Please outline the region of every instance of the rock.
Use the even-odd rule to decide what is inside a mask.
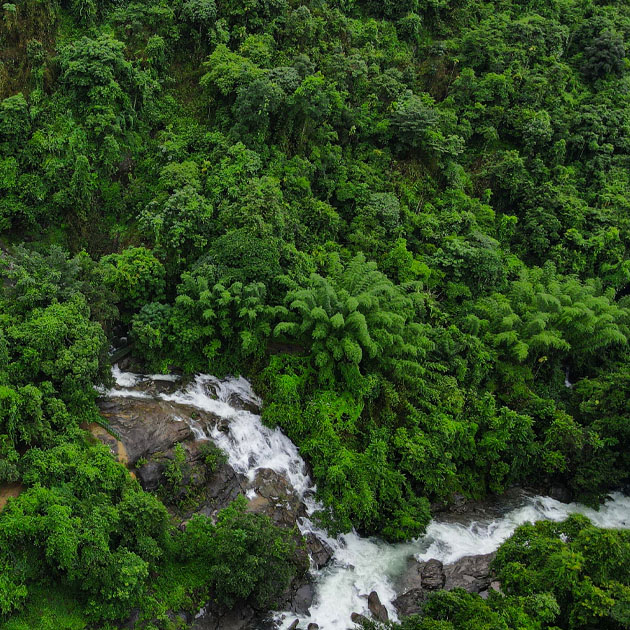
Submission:
[[[445,577],[443,569],[443,563],[435,559],[431,559],[425,563],[421,570],[421,585],[424,590],[438,590],[443,588],[445,583]]]
[[[299,620],[297,619],[289,626],[288,630],[295,630],[297,629],[299,624]]]
[[[413,589],[422,589],[422,581],[421,570],[425,564],[418,561],[412,556],[410,556],[407,561],[407,565],[405,570],[397,580],[396,589],[397,592],[402,594]]]
[[[519,487],[514,487],[499,495],[491,495],[482,500],[467,499],[459,494],[454,494],[449,503],[432,504],[432,512],[438,515],[438,521],[460,523],[467,525],[473,520],[491,520],[502,516],[512,508],[522,505],[525,498],[534,496],[533,493]]]
[[[319,625],[315,623],[309,623],[307,627],[307,630],[319,630]]]
[[[287,480],[275,471],[263,468],[259,470],[253,484],[257,496],[249,501],[248,511],[269,516],[276,525],[289,528],[294,527],[299,517],[306,515],[305,507],[300,498]]]
[[[573,497],[571,491],[563,484],[558,483],[551,486],[548,491],[548,495],[552,498],[560,502],[565,503],[570,503]]]
[[[314,534],[309,532],[306,537],[306,545],[309,555],[317,569],[319,569],[326,565],[333,556],[333,551],[329,545]]]
[[[372,591],[368,597],[368,607],[373,617],[378,621],[383,622],[387,622],[389,619],[388,612],[385,606],[381,602],[379,597],[376,591]]]
[[[303,615],[307,614],[313,602],[315,593],[315,589],[312,582],[307,582],[298,586],[298,588],[293,592],[289,609],[292,612]]]
[[[459,587],[473,593],[481,593],[487,591],[493,582],[493,578],[490,565],[496,554],[492,553],[478,556],[468,556],[448,565],[444,565],[434,558],[426,562],[419,562],[413,558],[408,559],[407,569],[397,584],[397,590],[400,594],[393,603],[400,616],[406,616],[419,613],[430,592],[441,589],[450,590]]]
[[[228,506],[238,495],[243,493],[243,487],[246,481],[244,477],[235,472],[233,468],[224,461],[217,468],[208,481],[206,482],[205,493],[208,499],[198,511],[200,513],[207,516],[215,516],[218,511]]]
[[[354,612],[351,615],[351,621],[356,624],[360,624],[362,625],[369,622],[368,618],[361,614]]]
[[[400,616],[407,616],[420,613],[422,609],[422,607],[428,596],[428,592],[423,590],[420,588],[413,588],[396,598],[393,603],[397,611]]]
[[[254,414],[260,414],[260,405],[257,401],[246,398],[237,392],[230,392],[227,401],[230,405],[236,409],[248,411]]]
[[[229,431],[229,426],[230,424],[228,419],[226,418],[220,418],[217,423],[217,429],[223,433],[228,433]]]
[[[164,464],[160,462],[151,460],[141,467],[137,469],[137,476],[144,490],[153,492],[157,490],[160,485],[161,480],[164,469]]]
[[[488,589],[493,580],[490,565],[496,554],[496,551],[488,554],[475,556],[467,556],[449,565],[444,565],[444,574],[445,578],[444,589],[451,590],[455,588],[463,588],[469,592],[473,593],[477,593]]]
[[[192,432],[187,423],[181,420],[182,409],[161,400],[129,398],[117,398],[100,401],[99,406],[102,414],[107,420],[110,426],[124,444],[130,464],[134,464],[140,457],[148,459],[155,453],[168,451],[176,443],[194,439]]]

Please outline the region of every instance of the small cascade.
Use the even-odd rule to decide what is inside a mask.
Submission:
[[[436,558],[447,564],[469,555],[485,554],[496,550],[521,524],[541,520],[561,521],[573,513],[584,514],[600,527],[615,528],[630,528],[630,498],[616,492],[598,512],[578,504],[564,504],[548,497],[524,498],[522,504],[497,518],[466,523],[431,521],[425,535],[409,543],[391,544],[375,538],[362,538],[355,531],[332,539],[308,518],[301,519],[299,525],[302,534],[313,534],[326,542],[334,552],[331,562],[321,570],[314,572],[316,587],[315,601],[306,617],[287,612],[277,612],[274,617],[279,629],[286,630],[298,618],[301,628],[311,623],[317,623],[321,630],[346,630],[351,626],[350,617],[353,612],[368,615],[367,594],[374,590],[378,593],[392,620],[398,619],[392,602],[397,596],[393,585],[404,570],[409,557],[414,556],[420,561]],[[229,465],[253,482],[259,469],[268,468],[285,477],[305,504],[309,515],[322,507],[314,498],[316,489],[296,446],[278,428],[271,429],[263,425],[259,415],[248,409],[259,409],[261,402],[245,378],[218,379],[207,375],[199,375],[189,384],[173,392],[148,392],[141,387],[153,381],[177,382],[178,377],[158,375],[145,376],[120,371],[116,366],[113,371],[116,387],[101,393],[108,397],[156,398],[206,411],[226,420],[225,426],[205,427],[194,419],[178,417],[188,423],[197,440],[211,440],[227,454]],[[255,491],[251,489],[246,493],[249,499],[255,498]]]

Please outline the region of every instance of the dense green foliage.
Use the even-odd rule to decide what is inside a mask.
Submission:
[[[544,522],[522,525],[499,550],[494,564],[503,593],[494,592],[486,599],[458,588],[450,592],[441,591],[431,596],[424,606],[422,615],[408,618],[400,624],[393,624],[386,627],[404,630],[511,630],[517,628],[521,630],[624,630],[630,623],[630,573],[627,566],[630,556],[630,533],[626,531],[597,529],[586,517],[575,515],[561,523]],[[385,629],[383,625],[368,623],[365,630]]]
[[[158,297],[164,274],[160,263],[142,247],[106,257],[99,266],[84,253],[71,258],[54,246],[44,255],[17,247],[11,257],[6,255],[0,311],[0,483],[20,483],[21,493],[0,510],[0,621],[7,621],[7,628],[88,628],[127,618],[134,607],[140,608],[143,620],[165,619],[170,606],[193,611],[210,599],[223,608],[250,601],[257,606],[270,606],[296,572],[295,541],[290,533],[273,526],[267,517],[245,513],[240,502],[220,513],[216,524],[198,515],[183,533],[174,527],[163,503],[153,494],[145,493],[126,468],[115,460],[106,446],[93,444],[80,426],[98,419],[95,385],[110,378],[105,332],[119,313],[111,303],[116,294],[123,314],[143,290]],[[177,455],[166,472],[166,492],[180,481]],[[223,455],[209,447],[202,452],[210,471]],[[137,280],[127,292],[118,290],[121,278],[131,275]],[[172,578],[157,589],[151,578],[156,572]],[[235,572],[234,567],[247,567],[244,573]]]
[[[3,269],[0,302],[0,482],[20,483],[27,489],[0,514],[0,531],[15,558],[0,553],[0,588],[3,614],[43,597],[40,581],[48,574],[74,590],[93,619],[122,617],[146,589],[149,575],[161,561],[164,575],[177,575],[176,538],[159,506],[84,439],[80,424],[97,420],[94,386],[108,380],[107,339],[129,337],[135,360],[150,370],[247,374],[265,399],[264,421],[285,431],[309,461],[326,511],[321,517],[330,530],[356,529],[398,541],[420,534],[428,521],[430,501],[447,501],[455,492],[477,498],[523,482],[542,488],[563,482],[575,498],[595,504],[608,490],[629,484],[630,317],[630,7],[614,0],[140,0],[16,0],[0,8],[0,223]],[[256,521],[250,545],[272,567],[287,550],[281,543],[265,556],[272,532]],[[239,592],[228,589],[220,597],[270,601],[255,570]],[[127,502],[135,503],[144,534],[124,525]],[[89,544],[99,547],[99,570],[85,579]],[[247,545],[212,558],[221,565],[249,552]],[[81,475],[103,476],[104,487],[82,486]],[[251,523],[232,513],[234,526],[248,533]],[[217,575],[196,589],[217,590]],[[112,586],[124,573],[126,588]]]

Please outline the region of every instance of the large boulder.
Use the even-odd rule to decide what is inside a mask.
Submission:
[[[421,570],[421,585],[424,590],[438,590],[444,588],[445,582],[445,576],[443,564],[442,562],[436,559],[431,559],[425,563]]]
[[[268,515],[277,526],[293,528],[300,517],[306,516],[306,509],[302,501],[286,478],[271,469],[263,468],[258,470],[252,486],[256,494],[250,501],[247,509],[251,512]]]
[[[456,588],[462,588],[472,593],[487,592],[493,582],[493,576],[490,566],[496,552],[488,554],[464,557],[451,564],[443,565],[438,559],[432,559],[426,562],[421,562],[413,558],[409,558],[406,570],[398,582],[397,589],[399,595],[394,603],[399,615],[406,616],[421,612],[422,607],[431,592],[442,589],[449,590]],[[498,585],[492,587],[498,589]]]
[[[118,435],[125,448],[129,464],[134,465],[139,458],[147,459],[153,454],[166,451],[179,442],[194,440],[194,436],[189,426],[182,417],[183,408],[161,400],[133,398],[111,398],[99,401],[100,410],[114,433]]]
[[[387,622],[389,618],[388,612],[386,608],[381,602],[377,592],[372,590],[368,597],[368,608],[370,612],[374,619],[380,622]]]
[[[420,613],[422,611],[422,607],[428,598],[429,592],[419,588],[412,588],[396,598],[393,603],[400,617],[402,617]]]
[[[462,588],[472,593],[478,593],[488,588],[493,580],[490,565],[496,555],[496,551],[491,553],[475,556],[466,556],[451,564],[444,566],[444,572],[445,580],[444,589],[451,590],[455,588]]]
[[[307,550],[312,561],[315,567],[319,569],[326,565],[329,562],[333,555],[333,550],[328,544],[313,533],[310,533],[305,536]]]

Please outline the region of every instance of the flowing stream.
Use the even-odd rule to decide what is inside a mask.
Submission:
[[[438,559],[445,563],[453,562],[465,556],[493,552],[521,524],[545,519],[559,521],[576,512],[586,515],[598,526],[612,528],[630,528],[630,498],[616,492],[598,511],[576,504],[564,504],[547,497],[526,497],[520,505],[507,508],[501,517],[465,523],[431,521],[425,535],[410,543],[390,544],[375,538],[364,538],[353,532],[334,539],[316,527],[309,518],[302,519],[299,526],[303,534],[314,533],[333,549],[334,555],[326,567],[315,572],[316,592],[314,603],[307,616],[278,612],[274,616],[280,629],[285,630],[298,618],[302,621],[300,628],[312,622],[317,623],[321,630],[346,630],[353,626],[349,618],[354,611],[368,616],[367,594],[375,590],[388,610],[391,619],[398,619],[392,601],[396,598],[395,583],[404,570],[409,557],[415,555],[418,560]],[[315,488],[296,446],[278,429],[271,429],[263,425],[258,414],[238,407],[259,407],[261,402],[245,378],[230,378],[222,380],[206,375],[199,375],[189,384],[171,393],[150,393],[138,387],[151,381],[177,382],[177,377],[169,375],[139,375],[121,371],[115,365],[113,372],[117,387],[102,393],[109,397],[159,398],[178,404],[189,405],[228,420],[228,431],[222,431],[217,427],[204,427],[190,418],[186,419],[197,439],[210,439],[224,450],[232,467],[253,481],[259,468],[269,468],[284,476],[302,499],[309,515],[321,507],[315,499]]]

